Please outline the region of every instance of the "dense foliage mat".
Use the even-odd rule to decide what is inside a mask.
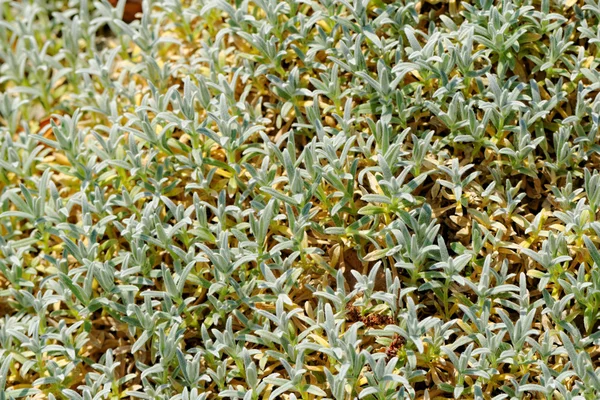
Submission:
[[[145,0],[136,20],[127,1],[47,0],[0,1],[0,399],[318,399],[600,399],[600,134],[600,4],[593,0],[436,1],[418,0]]]

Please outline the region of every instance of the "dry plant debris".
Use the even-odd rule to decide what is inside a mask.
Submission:
[[[127,399],[336,399],[528,399],[597,400],[600,396],[600,167],[600,3],[596,0],[477,0],[463,3],[453,0],[145,0],[141,2],[98,0],[0,0],[0,400],[21,398],[74,400]]]

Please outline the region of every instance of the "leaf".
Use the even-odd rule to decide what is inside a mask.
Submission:
[[[386,255],[389,251],[389,249],[378,249],[380,250],[376,250],[369,253],[364,257],[364,261],[370,262],[378,260],[385,257]]]
[[[150,337],[150,333],[147,331],[145,329],[133,345],[130,352],[134,353],[140,350]]]
[[[33,388],[24,388],[20,389],[15,389],[7,390],[4,394],[9,398],[18,398],[35,395],[41,393],[41,390]]]
[[[593,242],[592,242],[590,238],[584,235],[583,237],[586,247],[588,250],[593,261],[596,265],[598,267],[600,267],[600,253]]]
[[[281,193],[276,190],[269,187],[261,187],[262,191],[287,204],[297,206],[301,205],[291,197],[290,197]]]
[[[363,215],[370,215],[383,214],[387,212],[387,210],[383,207],[376,206],[372,205],[368,205],[363,207],[358,210],[358,214]]]

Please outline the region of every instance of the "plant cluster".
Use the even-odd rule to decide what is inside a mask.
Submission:
[[[89,0],[0,0],[0,400],[23,398],[72,400],[131,399],[197,400],[210,399],[350,399],[597,400],[600,396],[600,72],[600,3],[596,0],[392,0],[144,0],[138,20],[123,22],[127,1]]]

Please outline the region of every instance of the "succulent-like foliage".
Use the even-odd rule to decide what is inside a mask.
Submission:
[[[127,0],[0,0],[0,400],[21,398],[79,400],[132,398],[176,400],[231,399],[562,399],[595,400],[600,398],[600,213],[600,73],[600,5],[594,0],[476,0],[471,2],[415,0],[143,0],[140,7]]]

